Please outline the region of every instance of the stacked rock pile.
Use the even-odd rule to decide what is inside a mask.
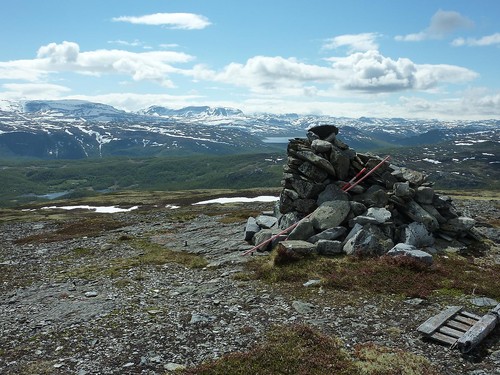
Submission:
[[[291,139],[287,148],[288,159],[284,169],[282,184],[283,188],[275,212],[248,218],[244,238],[255,245],[264,244],[259,250],[268,250],[279,243],[282,251],[300,253],[316,252],[327,255],[348,254],[373,256],[386,254],[393,255],[409,255],[431,264],[436,237],[450,242],[467,238],[478,240],[478,234],[474,228],[475,220],[462,216],[455,209],[449,197],[437,194],[425,174],[385,162],[362,181],[349,183],[364,167],[368,172],[381,163],[381,159],[373,155],[357,153],[337,137],[338,129],[331,124],[310,128],[306,138]],[[292,226],[293,230],[274,238],[279,233]],[[351,186],[346,193],[346,186]]]

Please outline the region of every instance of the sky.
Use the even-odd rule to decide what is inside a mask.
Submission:
[[[79,99],[108,104],[132,112],[155,104],[175,109],[191,105],[223,106],[237,108],[248,114],[262,112],[312,114],[357,118],[361,116],[452,119],[500,119],[500,1],[496,0],[328,0],[0,0],[0,98],[9,100],[54,99]]]

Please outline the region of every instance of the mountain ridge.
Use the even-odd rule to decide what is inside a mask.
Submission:
[[[153,106],[134,112],[129,112],[104,104],[78,100],[42,100],[12,101],[0,100],[0,157],[22,157],[46,159],[63,158],[73,159],[94,157],[211,154],[226,154],[257,151],[264,152],[275,150],[288,138],[304,137],[310,127],[327,124],[333,124],[340,128],[339,137],[353,148],[366,151],[387,147],[415,146],[438,143],[442,141],[455,141],[457,146],[462,143],[484,142],[489,140],[500,143],[500,120],[468,121],[464,120],[450,121],[366,117],[352,118],[317,115],[277,114],[246,114],[239,109],[226,107],[192,106],[176,109],[159,106]]]

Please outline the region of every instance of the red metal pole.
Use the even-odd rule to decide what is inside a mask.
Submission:
[[[379,163],[374,167],[360,179],[350,186],[345,190],[347,192],[357,185],[365,179],[370,175],[376,170],[382,166],[390,157],[388,154],[380,163]]]
[[[367,168],[365,167],[361,170],[350,180],[342,187],[342,190],[346,191],[347,188],[352,185],[355,180],[362,174],[366,171]]]

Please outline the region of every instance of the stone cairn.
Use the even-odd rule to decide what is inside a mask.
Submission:
[[[338,128],[332,125],[322,125],[310,129],[305,139],[300,138],[290,139],[287,150],[288,158],[284,170],[282,182],[283,189],[273,213],[265,213],[255,218],[249,217],[245,229],[245,239],[255,245],[263,244],[254,250],[262,251],[269,250],[279,244],[278,251],[287,254],[307,254],[315,252],[324,255],[336,255],[341,254],[367,256],[396,255],[410,256],[432,265],[432,254],[436,253],[435,240],[452,242],[467,238],[479,241],[480,237],[474,227],[475,222],[472,218],[461,216],[455,209],[449,197],[437,194],[425,174],[385,162],[375,171],[347,192],[343,191],[350,180],[366,167],[367,173],[382,161],[374,155],[357,153],[337,137]],[[277,235],[294,225],[293,229],[283,234]],[[358,181],[364,176],[360,175]]]

